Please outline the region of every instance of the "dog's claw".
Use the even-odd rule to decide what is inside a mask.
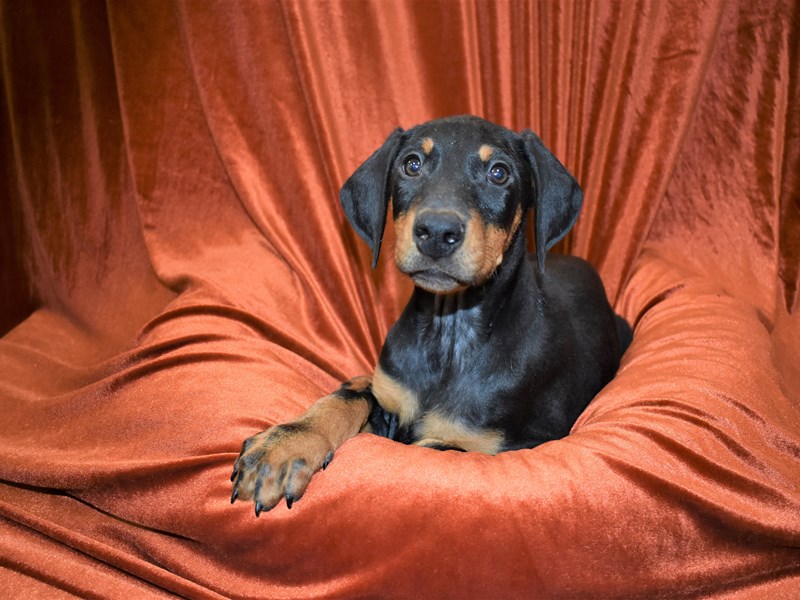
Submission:
[[[242,453],[233,464],[231,504],[237,501],[253,502],[256,517],[274,508],[284,498],[287,508],[291,508],[303,495],[312,476],[321,467],[327,467],[333,458],[334,453],[324,434],[302,421],[275,426],[245,440]]]

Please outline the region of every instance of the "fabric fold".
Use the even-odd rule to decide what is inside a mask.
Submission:
[[[0,171],[11,208],[0,226],[4,315],[0,362],[0,590],[45,595],[217,598],[483,597],[793,597],[800,588],[800,382],[797,302],[799,206],[797,85],[800,12],[792,2],[641,2],[634,10],[612,3],[270,1],[244,4],[147,0],[135,3],[0,3]],[[595,263],[616,308],[636,329],[619,372],[562,440],[497,456],[435,451],[362,434],[345,443],[289,511],[283,503],[256,519],[252,505],[230,503],[232,466],[245,438],[295,416],[346,378],[371,372],[388,329],[406,302],[412,287],[392,266],[393,227],[388,224],[378,268],[341,211],[336,192],[346,178],[395,128],[458,112],[476,114],[517,129],[534,128],[585,189],[585,208],[572,236],[561,246]]]

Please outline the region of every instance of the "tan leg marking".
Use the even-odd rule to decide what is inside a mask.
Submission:
[[[400,425],[407,425],[414,421],[419,411],[419,402],[415,393],[405,387],[396,380],[385,373],[378,364],[372,379],[372,392],[379,403],[386,411],[396,414]]]
[[[369,388],[371,381],[371,376],[358,376],[351,379],[344,384],[350,390],[356,392],[363,392]]]
[[[366,399],[346,397],[337,391],[318,400],[300,417],[293,422],[272,427],[247,439],[234,465],[232,501],[254,499],[256,515],[275,506],[282,498],[286,498],[288,506],[302,497],[314,473],[325,466],[332,458],[337,448],[348,439],[356,435],[366,422],[370,412],[370,403]],[[358,377],[343,385],[355,393],[365,391],[370,381],[370,377]]]
[[[459,447],[467,451],[472,451],[495,455],[501,450],[504,439],[502,433],[496,430],[477,430],[445,417],[435,412],[431,412],[423,417],[419,430],[421,439],[414,443],[417,445],[426,446],[441,444]]]
[[[367,420],[369,413],[369,402],[359,400],[345,400],[335,393],[324,397],[315,402],[299,420],[307,424],[329,440],[334,450],[348,439],[356,435]],[[351,389],[357,392],[363,391],[369,384],[368,378],[363,378],[368,380],[363,389],[357,389],[354,385]]]

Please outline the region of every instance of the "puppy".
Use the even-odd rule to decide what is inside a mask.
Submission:
[[[475,117],[463,116],[431,121],[406,131],[397,128],[345,183],[339,196],[348,220],[372,250],[374,267],[380,252],[384,228],[390,207],[396,228],[395,264],[415,285],[411,299],[387,337],[373,375],[354,378],[315,403],[295,421],[271,428],[246,440],[233,468],[233,499],[254,499],[256,516],[285,499],[289,507],[302,496],[314,472],[328,464],[339,445],[360,431],[368,431],[407,443],[434,448],[488,453],[532,447],[567,435],[580,413],[615,373],[632,334],[629,325],[612,311],[597,273],[588,263],[575,257],[547,256],[547,251],[569,231],[578,217],[583,197],[578,183],[530,130],[517,133]],[[526,222],[533,218],[536,256],[527,256]]]

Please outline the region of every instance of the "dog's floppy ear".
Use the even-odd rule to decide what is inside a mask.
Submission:
[[[545,146],[537,135],[529,130],[523,130],[521,134],[528,160],[530,164],[535,187],[535,193],[533,206],[535,210],[535,220],[536,252],[539,271],[544,272],[546,254],[556,243],[562,239],[575,223],[582,205],[583,194],[577,181]]]
[[[399,128],[392,132],[382,146],[369,157],[345,182],[340,192],[340,201],[348,220],[359,236],[367,242],[373,254],[373,268],[377,265],[387,214],[389,198],[389,170],[396,155],[403,130]]]

